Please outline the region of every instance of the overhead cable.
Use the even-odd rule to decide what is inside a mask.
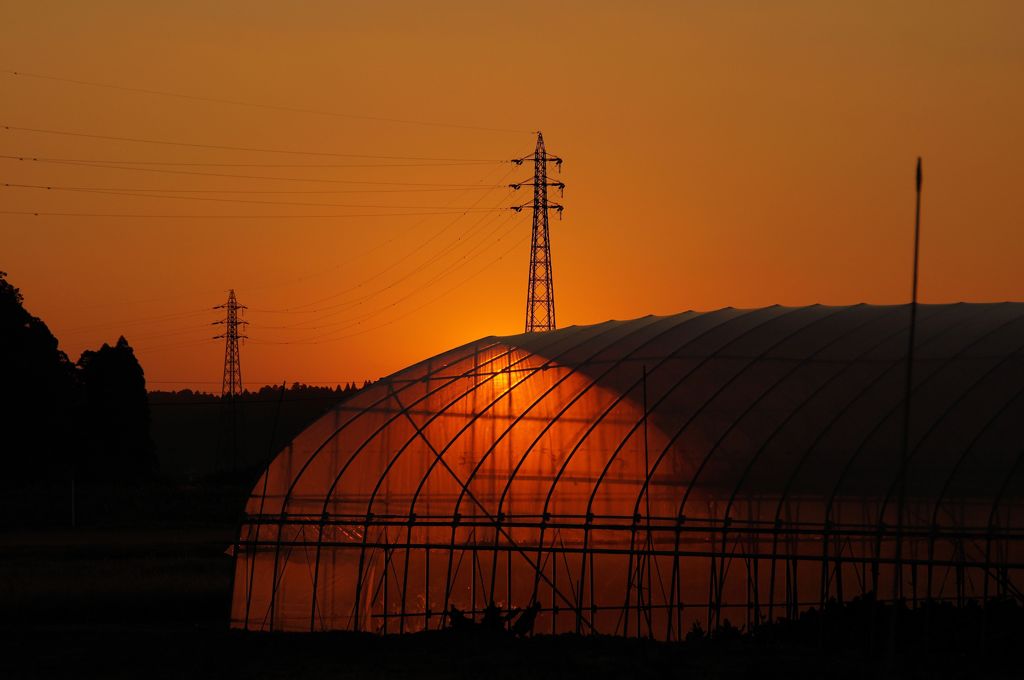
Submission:
[[[118,85],[5,69],[0,73],[19,78],[28,78],[135,93],[189,100],[287,112],[361,120],[421,126],[519,134],[532,134],[532,131],[514,129],[428,121],[323,110],[301,107],[286,106],[180,93],[162,90]]]
[[[102,140],[213,150],[221,150],[276,154],[327,157],[357,158],[391,160],[418,161],[436,161],[466,163],[508,163],[504,160],[384,155],[280,149],[197,143],[136,137],[128,137],[43,128],[35,128],[22,126],[2,125],[0,129],[5,131],[64,136]]]

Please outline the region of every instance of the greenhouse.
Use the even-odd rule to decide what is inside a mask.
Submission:
[[[919,305],[913,361],[908,362],[908,306],[810,306],[681,313],[506,337],[487,337],[423,361],[373,384],[314,422],[275,457],[252,491],[237,543],[231,625],[247,630],[408,632],[445,627],[451,607],[477,618],[492,601],[507,610],[539,604],[536,632],[597,633],[679,639],[696,622],[710,631],[726,620],[747,627],[868,593],[885,600],[964,602],[1020,595],[1024,573],[1024,303]],[[909,364],[912,390],[905,399]]]

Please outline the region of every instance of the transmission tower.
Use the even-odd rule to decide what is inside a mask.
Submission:
[[[248,338],[243,332],[249,322],[239,319],[239,313],[247,307],[238,303],[234,290],[230,289],[226,303],[213,308],[225,310],[225,318],[214,322],[214,325],[224,325],[224,332],[213,338],[225,340],[224,364],[221,395],[222,403],[222,434],[219,448],[222,458],[234,469],[236,465],[238,450],[238,412],[237,397],[241,395],[243,389],[242,385],[239,340]]]
[[[225,339],[225,354],[221,396],[231,398],[242,393],[242,386],[239,344],[239,339],[247,339],[246,335],[240,333],[240,328],[245,326],[249,323],[239,319],[239,311],[247,308],[243,305],[239,305],[234,290],[230,289],[226,303],[217,306],[213,309],[225,309],[225,318],[214,323],[214,325],[225,325],[224,333],[214,336],[214,339]]]
[[[564,182],[548,180],[547,164],[554,162],[560,172],[562,161],[560,157],[549,155],[546,151],[542,133],[538,131],[536,148],[533,154],[512,160],[513,164],[520,165],[529,160],[533,160],[534,172],[532,180],[509,185],[516,191],[524,186],[532,186],[534,191],[533,201],[511,208],[518,212],[528,206],[532,207],[533,214],[525,332],[547,331],[556,329],[555,307],[549,231],[549,210],[557,210],[560,217],[563,210],[563,205],[548,202],[548,187],[558,188],[561,195],[564,191]]]

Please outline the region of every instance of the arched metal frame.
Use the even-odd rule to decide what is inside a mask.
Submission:
[[[401,632],[443,626],[450,605],[477,616],[491,600],[509,607],[542,602],[538,629],[680,639],[693,621],[711,630],[727,619],[750,626],[814,606],[872,592],[878,599],[951,600],[992,597],[1021,597],[1024,563],[1024,303],[922,305],[917,346],[921,364],[913,390],[906,512],[902,527],[892,521],[899,453],[893,423],[905,397],[897,388],[907,333],[907,307],[891,306],[724,309],[476,341],[381,380],[321,418],[282,451],[255,487],[239,537],[232,625],[259,631],[345,629]],[[923,567],[927,586],[919,598],[918,572]]]

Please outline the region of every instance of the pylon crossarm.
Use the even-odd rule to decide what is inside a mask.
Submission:
[[[533,208],[533,201],[522,204],[514,206],[510,206],[509,209],[517,212],[521,212],[524,208]],[[564,206],[560,204],[552,203],[547,203],[548,210],[556,210],[560,213],[564,210]]]
[[[512,183],[508,185],[511,189],[517,190],[522,187],[527,186],[540,186],[533,181],[524,181],[517,183]],[[560,190],[564,189],[565,185],[563,182],[546,182],[542,185],[545,186],[559,188]]]
[[[545,154],[538,158],[533,154],[521,158],[513,159],[510,162],[517,165],[521,165],[525,162],[529,161],[548,162],[553,162],[560,166],[563,162],[562,158]]]

